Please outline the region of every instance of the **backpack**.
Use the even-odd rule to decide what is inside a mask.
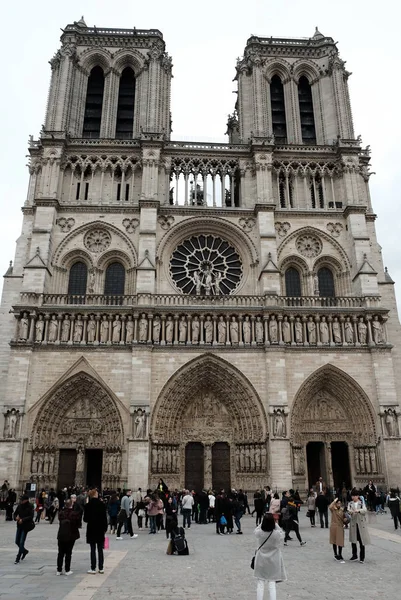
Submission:
[[[284,521],[286,521],[290,519],[290,512],[288,507],[286,506],[281,509],[281,511],[282,517]]]
[[[188,545],[186,540],[183,536],[179,535],[174,538],[173,543],[173,551],[178,553],[176,554],[181,555],[188,555],[189,553]]]
[[[57,539],[63,542],[66,542],[71,541],[71,523],[69,519],[65,519],[60,522],[58,535]]]

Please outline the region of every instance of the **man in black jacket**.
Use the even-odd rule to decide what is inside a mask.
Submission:
[[[14,563],[17,564],[26,557],[29,551],[24,547],[28,532],[32,530],[35,526],[33,520],[34,514],[33,505],[29,502],[29,498],[27,495],[23,495],[19,504],[14,512],[14,519],[17,523],[17,530],[15,542],[19,549]]]
[[[325,523],[325,527],[328,528],[328,512],[329,500],[327,496],[322,492],[318,494],[318,495],[315,501],[315,505],[319,512],[321,528],[323,528]]]

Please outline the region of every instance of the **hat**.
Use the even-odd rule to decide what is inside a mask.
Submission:
[[[21,501],[24,501],[29,500],[29,496],[25,494],[21,496]]]

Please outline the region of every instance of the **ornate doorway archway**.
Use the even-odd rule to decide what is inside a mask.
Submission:
[[[75,485],[79,486],[93,484],[95,480],[105,487],[110,486],[114,487],[122,485],[126,480],[122,472],[123,426],[121,415],[111,394],[99,382],[86,372],[79,372],[62,383],[58,388],[47,395],[36,417],[32,428],[31,445],[30,479],[40,486]]]
[[[370,400],[356,381],[343,371],[332,365],[328,364],[314,372],[302,385],[295,398],[291,414],[291,434],[293,485],[305,489],[316,482],[315,476],[319,470],[322,477],[331,486],[341,484],[340,479],[351,479],[354,485],[362,484],[371,477],[377,481],[384,480],[382,472],[374,412]]]
[[[151,449],[150,482],[163,477],[171,487],[182,487],[189,476],[186,460],[186,446],[192,442],[203,445],[203,487],[211,489],[213,482],[226,482],[245,489],[255,489],[264,483],[268,472],[267,449],[267,423],[265,411],[256,391],[246,377],[237,369],[221,358],[210,353],[191,361],[174,374],[162,390],[152,414],[151,427]]]

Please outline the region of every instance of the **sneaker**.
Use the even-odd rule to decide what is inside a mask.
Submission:
[[[300,546],[302,546],[306,545],[307,542],[306,541],[302,541],[301,543],[300,541]]]
[[[71,571],[66,571],[65,574],[67,576],[69,576],[73,574],[74,573],[70,570]]]
[[[142,531],[143,530],[142,526],[140,529],[139,527],[139,531]]]
[[[350,558],[350,561],[357,561],[358,559],[358,557],[356,556],[354,556]]]
[[[104,569],[99,569],[99,571],[97,571],[101,574],[104,574]]]
[[[241,535],[244,533],[241,531],[237,531],[237,534]]]
[[[117,536],[116,539],[117,540],[121,540],[124,539],[120,536]]]
[[[16,560],[15,559],[14,564],[19,564],[20,561],[17,557]]]
[[[336,561],[340,561],[341,559],[341,557],[337,555],[335,555],[334,558]]]
[[[87,572],[89,574],[96,574],[96,570],[89,569]]]
[[[362,560],[358,561],[362,564],[364,564],[364,560]]]
[[[24,550],[22,556],[21,555],[21,560],[25,560],[24,559],[27,555],[29,552],[29,550]]]
[[[341,557],[340,558],[340,564],[345,564],[345,560]]]
[[[284,546],[288,546],[288,543],[286,542],[284,542]]]
[[[60,572],[58,571],[56,571],[56,572],[56,576],[61,576],[62,574],[61,570]]]
[[[294,539],[290,537],[288,537],[288,541],[289,539],[290,541]]]
[[[133,534],[131,537],[130,535],[131,539],[134,539],[138,537],[138,534]]]

